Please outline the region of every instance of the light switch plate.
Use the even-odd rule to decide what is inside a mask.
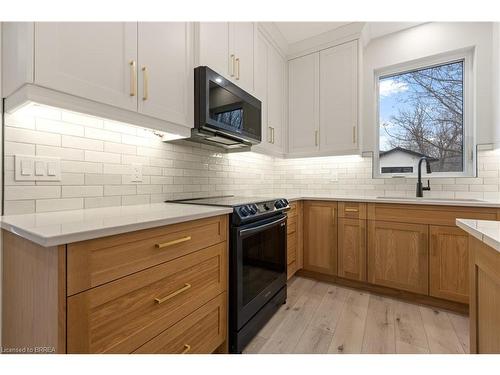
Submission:
[[[61,173],[60,158],[50,157],[44,157],[32,155],[15,155],[15,181],[61,181]]]

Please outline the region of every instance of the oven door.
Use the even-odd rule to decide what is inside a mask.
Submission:
[[[287,215],[280,215],[253,223],[238,227],[233,227],[233,248],[231,274],[231,278],[233,288],[231,308],[236,309],[232,314],[233,327],[238,330],[246,323],[279,291],[286,285],[286,242],[287,238],[286,229]]]

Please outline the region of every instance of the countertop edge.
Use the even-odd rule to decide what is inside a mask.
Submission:
[[[500,253],[500,239],[494,238],[488,234],[475,227],[470,224],[471,221],[475,223],[483,221],[484,222],[490,222],[492,223],[496,221],[483,220],[459,219],[456,219],[456,225],[470,235],[476,238],[487,245],[491,247]]]
[[[72,233],[47,237],[42,236],[12,224],[0,221],[0,227],[5,230],[37,244],[43,247],[51,247],[111,236],[130,232],[154,228],[162,226],[175,224],[232,213],[232,209],[218,208],[216,211],[185,215],[163,219],[140,222],[99,229],[88,230]]]

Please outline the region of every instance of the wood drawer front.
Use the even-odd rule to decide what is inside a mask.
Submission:
[[[493,208],[444,206],[428,205],[385,204],[376,203],[370,203],[368,206],[368,220],[379,220],[409,223],[455,226],[455,222],[456,218],[476,219],[485,220],[497,220],[497,209]]]
[[[289,235],[296,232],[297,230],[297,216],[291,218],[289,217],[288,216],[287,223],[287,234]]]
[[[287,236],[287,264],[289,264],[295,261],[296,261],[297,255],[297,233],[295,232]]]
[[[225,241],[227,237],[227,216],[215,217],[157,228],[71,244],[68,245],[67,266],[68,271],[67,280],[67,296],[71,295],[103,284],[142,270],[216,244]],[[156,244],[167,244],[171,241],[171,244],[162,248],[157,248]]]
[[[226,292],[218,296],[151,340],[133,352],[135,353],[148,354],[210,354],[226,340],[227,313],[226,312]]]
[[[360,202],[338,202],[338,217],[341,218],[364,219],[366,219],[367,215],[367,204]]]
[[[67,353],[130,353],[204,304],[226,290],[227,284],[227,259],[226,243],[222,243],[148,269],[109,283],[69,297],[67,301]],[[158,304],[156,298],[162,299],[184,289],[185,290]]]
[[[428,244],[428,225],[377,221],[368,221],[368,282],[375,284],[422,294],[428,295],[428,267],[429,263]]]

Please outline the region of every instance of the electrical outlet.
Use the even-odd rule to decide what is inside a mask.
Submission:
[[[140,164],[133,164],[132,167],[132,182],[141,182],[143,181],[142,170],[142,165]]]
[[[338,173],[336,171],[332,171],[330,177],[330,181],[333,182],[338,182]]]

